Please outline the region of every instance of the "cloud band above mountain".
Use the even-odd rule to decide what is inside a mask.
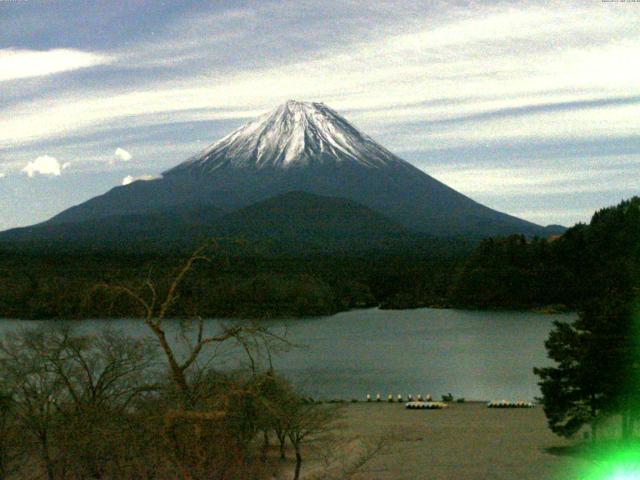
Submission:
[[[109,154],[120,144],[136,146],[136,158],[143,170],[158,173],[238,125],[288,98],[324,101],[393,150],[427,170],[442,160],[444,150],[501,150],[519,144],[512,158],[493,166],[503,169],[534,155],[538,144],[547,141],[567,145],[566,155],[573,154],[569,146],[578,141],[609,147],[601,159],[624,147],[625,154],[640,156],[635,125],[640,89],[640,71],[634,66],[640,54],[640,9],[637,4],[566,1],[513,3],[505,1],[474,3],[451,1],[360,4],[332,1],[306,9],[293,2],[248,2],[239,7],[206,3],[195,7],[177,1],[169,8],[115,1],[105,7],[77,2],[49,8],[33,4],[0,4],[0,42],[11,47],[0,56],[10,68],[2,69],[0,120],[0,169],[10,172],[41,154],[44,145],[57,144],[51,155],[72,160],[84,172],[100,172],[109,166]],[[472,155],[457,157],[457,168],[475,172],[483,167]],[[544,187],[544,174],[533,170],[531,178]],[[564,154],[545,158],[562,166]],[[585,214],[599,205],[583,205]],[[508,210],[507,204],[493,206]]]

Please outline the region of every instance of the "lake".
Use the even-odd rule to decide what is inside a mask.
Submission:
[[[425,308],[412,310],[381,310],[377,309],[355,310],[326,317],[266,321],[275,332],[284,333],[297,347],[278,354],[273,360],[275,368],[310,395],[317,398],[364,399],[366,395],[379,393],[386,399],[386,395],[431,394],[435,399],[447,393],[473,400],[505,399],[510,400],[532,400],[540,394],[532,367],[549,365],[544,344],[554,320],[571,321],[574,314],[549,315],[526,312],[496,312]],[[84,320],[77,327],[83,331],[97,331],[107,324],[136,336],[146,334],[146,328],[140,320],[125,319],[121,320]],[[237,364],[238,354],[227,349],[219,349],[217,355],[230,368]],[[38,323],[2,319],[0,323],[0,335],[19,326]],[[207,330],[214,331],[219,325],[219,319],[207,320]]]

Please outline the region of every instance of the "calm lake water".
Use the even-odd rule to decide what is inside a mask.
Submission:
[[[500,399],[514,400],[519,399],[531,400],[540,394],[532,367],[550,365],[543,345],[554,320],[570,321],[574,315],[546,315],[527,312],[488,312],[434,309],[399,310],[395,311],[368,309],[346,312],[328,317],[267,321],[275,332],[283,333],[299,347],[278,354],[272,359],[276,369],[309,394],[317,398],[363,399],[366,395],[380,393],[385,399],[388,394],[430,394],[435,398],[450,392],[456,397],[479,400]],[[97,331],[109,325],[135,336],[147,334],[146,328],[140,320],[124,319],[111,321],[89,320],[80,322],[77,328],[87,332]],[[217,350],[218,360],[230,368],[238,364],[239,354],[227,348]],[[23,322],[12,320],[0,320],[0,335],[24,325],[34,325],[39,322]],[[220,320],[212,319],[206,322],[207,330],[213,331],[220,327]]]

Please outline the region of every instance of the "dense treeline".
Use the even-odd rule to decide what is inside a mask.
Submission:
[[[555,362],[554,366],[536,369],[543,395],[543,405],[551,429],[557,434],[569,437],[581,430],[584,425],[590,425],[592,440],[598,439],[600,427],[611,417],[620,418],[620,435],[624,442],[632,442],[637,434],[637,427],[640,420],[640,309],[640,198],[634,198],[615,207],[599,211],[594,216],[590,225],[574,228],[558,245],[561,250],[571,246],[574,274],[583,276],[575,291],[580,300],[578,318],[570,323],[557,322],[546,343],[549,356]],[[638,457],[638,445],[634,444],[633,459]]]
[[[226,247],[213,247],[207,252],[212,261],[196,265],[185,280],[180,297],[172,307],[171,315],[178,317],[197,313],[202,316],[249,317],[323,315],[353,308],[360,308],[382,304],[391,307],[446,305],[450,278],[461,259],[473,249],[473,241],[453,241],[434,241],[421,248],[410,247],[402,253],[385,251],[369,252],[365,254],[287,256],[262,254],[228,254]],[[167,288],[168,279],[184,257],[182,253],[162,255],[115,252],[49,252],[6,249],[0,252],[0,316],[7,318],[82,318],[140,316],[139,306],[130,301],[115,302],[95,287],[101,284],[123,284],[134,290],[141,288],[146,278],[154,279],[160,289]]]
[[[184,316],[197,311],[201,316],[250,317],[323,315],[348,309],[380,305],[384,308],[445,307],[496,309],[577,309],[598,291],[606,280],[600,265],[603,261],[619,263],[621,268],[628,268],[629,255],[638,243],[638,221],[634,213],[640,199],[634,198],[619,205],[596,212],[590,224],[577,224],[559,237],[545,239],[514,236],[477,241],[460,239],[426,240],[359,252],[299,253],[287,255],[259,245],[243,246],[228,242],[211,251],[212,261],[194,268],[185,282],[183,293],[172,309],[172,316]],[[100,283],[122,283],[133,289],[140,288],[145,278],[152,278],[162,288],[185,252],[77,251],[70,252],[59,246],[53,249],[0,246],[0,316],[11,318],[73,318],[135,316],[140,315],[139,307],[132,302],[114,302],[94,289]]]
[[[451,292],[452,302],[460,306],[471,308],[532,308],[553,306],[557,308],[575,308],[584,296],[582,289],[584,277],[580,276],[571,261],[576,246],[571,239],[576,230],[583,228],[579,226],[568,231],[568,240],[563,239],[551,240],[536,238],[530,241],[522,236],[514,236],[485,240],[461,268],[454,280]]]
[[[593,215],[590,224],[579,224],[571,228],[558,238],[528,240],[521,236],[485,240],[465,263],[457,275],[451,293],[451,300],[455,305],[477,308],[525,308],[555,306],[577,310],[609,288],[613,277],[623,273],[630,278],[639,275],[638,250],[640,246],[640,198],[636,197],[616,206],[600,210]]]

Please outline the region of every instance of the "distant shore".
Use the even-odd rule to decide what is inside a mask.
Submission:
[[[564,306],[552,305],[533,308],[479,308],[461,307],[453,305],[426,305],[406,306],[398,307],[381,304],[379,305],[370,305],[359,307],[342,309],[325,313],[292,315],[272,315],[265,317],[248,315],[242,316],[231,316],[209,317],[207,318],[216,318],[222,320],[259,320],[267,318],[268,320],[299,319],[330,317],[342,313],[353,311],[363,311],[372,309],[376,309],[384,311],[396,311],[426,309],[471,311],[494,312],[502,312],[535,313],[547,315],[576,313],[574,311]],[[67,320],[81,321],[84,320],[95,320],[97,317],[91,316],[77,318],[47,317],[6,317],[0,316],[0,320],[41,321],[54,320],[52,321]],[[138,318],[126,315],[121,317],[104,317],[105,321],[111,320],[132,319]],[[183,317],[169,317],[167,318],[177,320]]]

